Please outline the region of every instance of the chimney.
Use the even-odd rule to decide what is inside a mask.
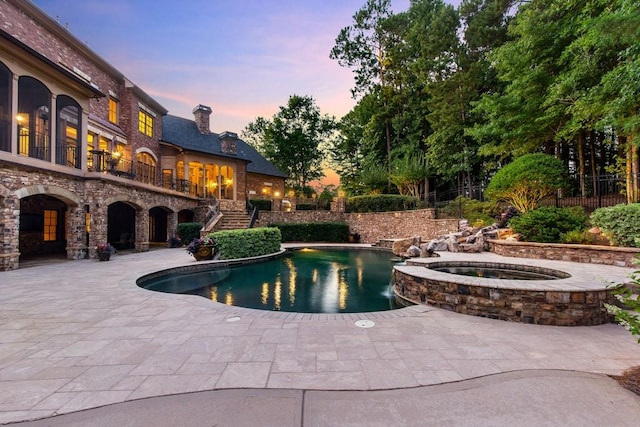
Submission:
[[[237,155],[237,143],[238,137],[236,133],[226,131],[218,135],[221,143],[221,151],[226,154]]]
[[[205,134],[211,134],[210,125],[210,117],[212,110],[210,107],[200,104],[193,109],[194,119],[200,133]]]

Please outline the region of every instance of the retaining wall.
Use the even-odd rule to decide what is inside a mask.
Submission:
[[[633,262],[640,253],[640,248],[616,247],[612,246],[592,245],[560,244],[506,241],[504,240],[489,240],[488,243],[491,251],[500,255],[512,257],[555,260],[595,264],[612,265],[632,268],[639,266]]]
[[[435,219],[435,213],[433,209],[422,209],[407,211],[368,213],[351,213],[324,211],[317,210],[311,211],[277,212],[260,211],[259,225],[264,226],[273,223],[317,222],[334,221],[345,221],[349,226],[350,232],[359,234],[361,243],[374,243],[382,239],[405,238],[415,236],[421,236],[423,240],[428,240],[458,231],[459,220],[455,219]]]

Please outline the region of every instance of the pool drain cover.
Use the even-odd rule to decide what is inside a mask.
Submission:
[[[375,326],[375,322],[374,322],[370,320],[359,320],[355,322],[355,326],[362,328],[370,328],[374,326]]]
[[[238,316],[232,316],[234,317],[230,317],[225,320],[228,322],[235,322],[240,320],[240,317]]]

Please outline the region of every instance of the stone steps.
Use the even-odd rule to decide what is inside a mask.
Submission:
[[[223,215],[222,218],[216,227],[216,230],[227,230],[244,229],[248,228],[250,220],[250,216],[246,212],[242,211],[229,211],[227,212],[222,212]]]

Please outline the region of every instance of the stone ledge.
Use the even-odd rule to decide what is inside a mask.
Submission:
[[[640,253],[640,248],[620,247],[597,245],[559,244],[509,241],[501,240],[488,240],[488,242],[491,252],[508,257],[541,259],[566,261],[582,263],[597,264],[633,268],[638,266],[635,261]]]

